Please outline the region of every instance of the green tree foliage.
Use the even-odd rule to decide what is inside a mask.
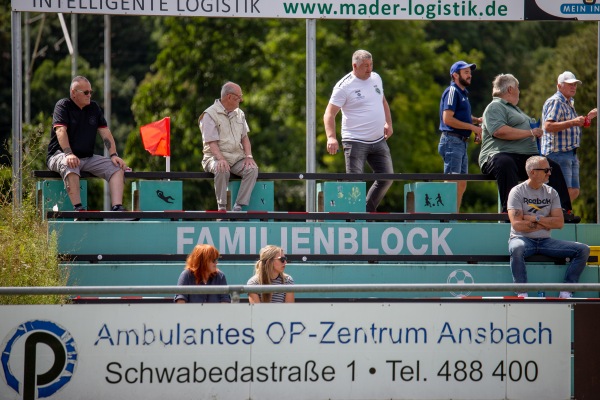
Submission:
[[[138,127],[168,115],[172,117],[173,171],[201,171],[201,136],[197,126],[197,116],[218,97],[221,85],[229,79],[239,83],[246,94],[243,108],[248,117],[256,159],[262,171],[304,171],[306,162],[305,20],[230,19],[130,17],[112,17],[112,108],[111,129],[126,160],[136,170],[164,170],[164,159],[150,155],[142,149]],[[443,163],[437,152],[438,103],[441,93],[449,81],[448,68],[458,58],[479,64],[469,91],[475,115],[480,115],[491,98],[491,81],[496,74],[509,71],[519,77],[525,93],[534,79],[547,80],[542,66],[555,61],[557,39],[583,26],[597,26],[593,23],[553,22],[529,22],[371,21],[318,20],[317,25],[317,98],[316,116],[317,144],[315,150],[318,171],[343,172],[343,155],[330,156],[325,151],[325,138],[322,117],[334,84],[351,69],[350,58],[354,49],[363,48],[374,54],[375,68],[383,77],[386,96],[391,106],[395,133],[389,142],[396,172],[440,172]],[[70,62],[56,14],[46,14],[43,29],[38,14],[31,13],[33,39],[42,28],[41,42],[34,62],[32,115],[43,115],[45,129],[49,130],[49,116],[54,102],[65,95],[70,73]],[[104,17],[99,15],[79,15],[79,41],[80,69],[92,77],[96,100],[102,102],[104,42]],[[1,107],[10,110],[10,0],[1,0],[0,40],[2,63]],[[496,211],[496,189],[493,183],[470,183],[463,202],[463,211]],[[210,209],[215,207],[212,182],[186,182],[184,207],[190,209]],[[277,182],[276,207],[282,210],[301,210],[305,208],[303,185]],[[396,182],[382,204],[382,212],[403,210],[403,182]],[[479,146],[470,144],[470,172],[479,172],[477,161]],[[10,112],[4,112],[0,123],[8,132]],[[523,102],[524,111],[538,113],[539,105],[532,107]],[[584,101],[580,93],[578,107]],[[127,140],[125,152],[122,145]]]
[[[597,61],[598,31],[597,24],[580,24],[575,32],[559,40],[551,56],[538,66],[534,79],[529,87],[522,90],[520,106],[537,117],[541,117],[543,102],[557,91],[557,78],[559,74],[566,70],[572,71],[583,84],[579,85],[575,99],[576,110],[581,115],[586,115],[588,111],[596,107],[597,101],[597,71],[595,67]],[[580,179],[581,191],[573,206],[577,214],[581,216],[586,221],[596,221],[597,183],[597,164],[596,157],[598,144],[596,138],[597,118],[590,128],[583,128],[582,142],[577,154],[580,161]]]
[[[71,60],[69,56],[56,61],[50,59],[46,59],[42,61],[36,70],[31,82],[31,90],[34,107],[31,109],[37,114],[52,115],[56,102],[60,99],[69,97],[69,91],[71,79]],[[79,74],[88,77],[95,91],[93,98],[102,105],[102,90],[95,85],[96,82],[102,83],[101,71],[92,69],[83,58],[78,61],[79,69]],[[50,126],[48,126],[48,136],[50,131]]]
[[[470,98],[474,113],[479,116],[491,100],[491,84],[495,76],[501,73],[511,73],[524,83],[530,82],[536,75],[536,67],[545,60],[552,56],[552,52],[558,38],[571,33],[577,25],[571,22],[558,22],[530,21],[525,23],[521,22],[467,22],[441,21],[427,25],[428,38],[448,38],[443,48],[459,42],[466,49],[474,48],[483,54],[473,78],[470,93]]]

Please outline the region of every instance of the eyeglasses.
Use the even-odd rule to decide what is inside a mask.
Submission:
[[[532,170],[537,171],[544,171],[545,174],[547,174],[552,171],[552,167],[548,167],[550,168],[536,168]]]
[[[229,94],[235,96],[240,100],[244,99],[243,98],[243,94],[237,95],[239,94],[231,93]]]
[[[285,256],[280,257],[277,258],[275,258],[281,261],[282,263],[286,263],[288,260],[289,259]]]
[[[73,89],[76,91],[82,93],[87,96],[87,95],[91,95],[93,94],[93,90],[87,90],[83,91],[85,90]]]

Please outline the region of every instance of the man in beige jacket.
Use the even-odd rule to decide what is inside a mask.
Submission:
[[[249,130],[244,113],[239,107],[243,100],[243,94],[240,86],[232,82],[227,82],[222,86],[220,99],[216,99],[214,104],[203,112],[198,121],[203,140],[203,150],[204,156],[202,162],[204,170],[215,174],[215,191],[219,211],[227,211],[227,188],[231,173],[241,177],[241,183],[232,211],[241,211],[243,206],[248,205],[258,174],[258,168],[253,158],[250,141],[248,135]]]

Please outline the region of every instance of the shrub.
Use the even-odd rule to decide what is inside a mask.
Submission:
[[[36,209],[35,200],[35,185],[31,178],[32,166],[39,162],[39,158],[44,152],[44,146],[40,140],[43,130],[41,125],[24,131],[27,149],[24,153],[24,157],[22,173],[24,178],[23,189],[23,200],[19,209],[13,207],[11,191],[12,175],[12,167],[0,167],[0,287],[53,286],[66,286],[67,278],[66,273],[61,270],[57,255],[57,238],[55,233],[49,234],[47,221],[43,220]],[[61,304],[66,302],[67,297],[63,295],[0,295],[0,304]]]

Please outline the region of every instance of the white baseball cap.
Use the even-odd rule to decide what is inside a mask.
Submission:
[[[564,72],[558,76],[558,80],[557,80],[559,84],[564,83],[573,83],[578,82],[576,83],[582,84],[581,80],[576,79],[575,75],[571,72],[570,71],[566,71]]]

